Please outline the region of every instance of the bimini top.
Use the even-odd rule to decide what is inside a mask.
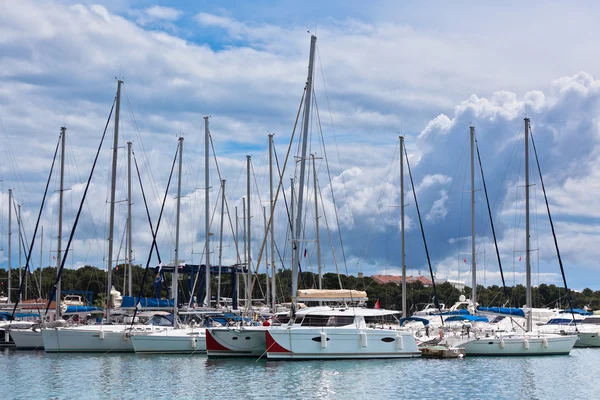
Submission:
[[[455,315],[447,318],[446,318],[445,322],[463,321],[478,322],[488,322],[488,319],[482,316],[472,315]]]
[[[297,291],[297,299],[300,301],[325,301],[336,302],[363,302],[367,300],[367,294],[365,291],[361,291],[345,289],[330,290],[308,289],[303,289]]]
[[[488,312],[496,314],[508,315],[521,317],[525,317],[525,315],[523,309],[519,308],[507,307],[484,307],[480,306],[477,310],[484,312]]]

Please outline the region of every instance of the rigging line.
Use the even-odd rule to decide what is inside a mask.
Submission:
[[[421,230],[422,237],[425,249],[428,264],[432,280],[432,285],[434,293],[434,304],[440,313],[441,314],[441,309],[438,298],[436,285],[432,267],[429,253],[426,241],[424,229],[420,212],[417,200],[415,188],[407,152],[405,147],[404,151],[406,156],[407,168],[408,170],[414,197],[416,210],[417,212]],[[444,322],[442,317],[440,314],[441,324],[444,325]]]
[[[302,103],[304,99],[306,92],[307,87],[305,83],[305,85],[296,117],[290,140],[286,157],[284,161],[283,170],[280,175],[280,179],[277,188],[274,201],[273,199],[273,207],[275,207],[280,192],[283,185],[283,176],[287,167],[290,153],[292,147],[293,141],[297,126],[298,121],[302,107]],[[264,249],[267,241],[268,235],[265,234],[261,245],[258,259],[257,264],[261,261]],[[273,218],[270,214],[269,221],[267,227],[267,231],[271,227]],[[250,289],[252,291],[255,281],[255,277],[254,275],[251,282]]]
[[[54,152],[54,157],[52,160],[52,165],[50,168],[50,173],[46,182],[46,188],[44,191],[44,195],[42,198],[42,204],[40,205],[40,209],[33,233],[33,239],[26,255],[25,267],[21,272],[21,267],[19,264],[19,272],[21,275],[21,284],[19,287],[19,293],[15,302],[11,316],[11,321],[9,325],[12,324],[12,320],[14,320],[15,314],[19,301],[20,296],[23,291],[23,287],[25,284],[25,278],[29,269],[29,262],[31,259],[31,253],[33,249],[35,242],[35,237],[37,236],[37,232],[44,209],[44,204],[46,201],[46,196],[48,193],[48,188],[52,179],[52,171],[54,171],[54,165],[56,162],[56,156],[58,153],[58,149],[60,142],[61,135],[59,135]],[[19,236],[22,242],[23,238],[20,231]],[[13,200],[14,203],[14,197]]]
[[[348,270],[346,258],[341,231],[338,212],[337,210],[335,196],[332,183],[331,171],[330,171],[327,153],[325,146],[324,138],[321,127],[320,119],[320,115],[317,107],[317,117],[318,123],[320,130],[324,157],[329,180],[329,185],[331,192],[336,224],[337,226],[341,249],[346,275],[348,275]],[[353,231],[355,227],[352,211],[350,205],[347,201],[346,205],[348,209],[350,216]],[[342,169],[341,175],[343,184],[345,192],[346,198],[348,200],[345,183],[344,174]],[[315,105],[317,101],[316,96],[314,97]],[[338,152],[338,159],[339,157],[339,150]],[[337,148],[337,142],[336,144],[336,150]],[[340,166],[341,168],[341,161]]]
[[[343,287],[339,271],[335,249],[333,242],[333,240],[326,213],[323,211],[323,215],[330,244],[332,250],[332,254],[333,258],[339,285],[340,289],[343,289]],[[325,207],[322,192],[323,191],[319,190],[319,197],[320,195],[322,209],[325,210]],[[318,180],[317,181],[317,185],[320,187]]]
[[[58,283],[59,283],[62,272],[67,259],[70,248],[81,213],[89,187],[91,183],[91,179],[96,166],[105,137],[112,115],[116,101],[116,97],[115,97],[102,135],[101,140],[96,153],[85,189],[77,212],[65,251],[64,257],[61,260],[61,264],[58,270],[56,279],[52,289],[52,293],[50,299],[55,296]],[[46,306],[44,318],[47,316],[50,305],[50,300]]]
[[[145,170],[149,174],[150,178],[150,187],[152,191],[153,196],[157,199],[161,197],[158,189],[157,182],[152,169],[152,165],[148,157],[148,153],[145,147],[144,142],[140,133],[135,115],[129,98],[127,89],[127,85],[123,81],[123,86],[126,97],[128,107],[130,112],[137,137],[139,141],[139,145],[141,149],[142,159],[145,165]],[[170,226],[171,225],[167,225],[167,236],[171,236],[170,237],[172,243],[174,241],[173,232]]]
[[[557,240],[556,234],[552,217],[550,211],[549,204],[546,192],[540,165],[538,156],[535,144],[533,137],[533,133],[529,125],[529,130],[532,141],[532,145],[534,152],[538,171],[542,188],[544,194],[544,198],[551,228],[556,251],[559,264],[569,306],[572,316],[575,327],[577,331],[577,329],[572,303],[571,295],[569,291],[567,283],[561,256]]]
[[[156,253],[159,264],[162,264],[157,242],[156,243],[156,238],[162,218],[165,205],[173,175],[179,150],[179,146],[177,146],[170,173],[157,222],[156,231],[154,230],[148,206],[144,188],[142,182],[140,171],[134,151],[132,150],[133,157],[144,203],[147,216],[153,240],[147,259],[146,266],[140,287],[139,295],[137,300],[131,325],[132,327],[138,310],[138,306],[142,298],[145,284],[149,271],[149,267],[152,255],[154,249],[156,249]],[[177,264],[174,268],[178,268]]]
[[[239,251],[239,247],[237,235],[233,234],[235,231],[231,217],[231,215],[227,198],[225,196],[225,206],[227,211],[228,219],[234,242],[238,264],[241,263],[241,259]],[[212,136],[209,131],[209,139],[217,171],[220,183],[222,181],[222,177],[217,159],[213,141]]]
[[[331,123],[335,146],[338,158],[338,162],[340,167],[340,171],[344,172],[343,171],[339,149],[337,142],[337,138],[329,99],[328,94],[327,88],[325,83],[325,79],[320,56],[319,46],[317,44],[317,53],[319,60],[319,65],[322,77],[326,99],[327,104]],[[349,204],[347,191],[345,179],[343,173],[341,173],[342,182],[345,194],[346,202],[350,215],[351,219],[352,229],[355,228],[353,215]],[[319,122],[319,126],[321,131],[321,135],[323,142],[323,149],[324,147],[324,141],[321,126],[319,113],[317,107],[317,117]],[[317,104],[316,94],[314,97],[315,105]],[[344,263],[345,261],[345,254],[344,256]],[[329,166],[328,168],[327,168],[329,173]],[[326,159],[327,164],[327,156]],[[313,92],[314,94],[314,87]],[[342,250],[343,253],[343,247]]]
[[[493,221],[492,213],[489,201],[486,183],[479,150],[477,138],[475,138],[475,143],[480,169],[483,186],[484,190],[488,213],[490,221],[497,259],[498,261],[504,294],[508,302],[510,299],[507,290],[504,275],[500,256],[498,246],[496,234]]]

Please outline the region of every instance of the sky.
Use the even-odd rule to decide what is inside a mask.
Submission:
[[[389,274],[400,273],[400,235],[398,135],[404,135],[432,266],[438,280],[452,279],[470,282],[471,253],[469,126],[475,126],[504,271],[509,285],[525,283],[523,118],[530,118],[568,284],[575,289],[600,288],[597,276],[600,179],[599,82],[600,59],[593,50],[600,29],[594,20],[600,6],[590,2],[520,2],[484,3],[431,1],[415,3],[377,1],[367,8],[359,1],[156,2],[152,1],[26,1],[0,3],[0,114],[2,199],[0,229],[2,236],[2,269],[8,266],[8,188],[22,207],[24,234],[31,241],[61,126],[66,126],[64,239],[68,238],[116,91],[117,77],[124,81],[121,104],[114,251],[123,260],[127,194],[127,141],[132,142],[155,227],[179,137],[184,137],[181,204],[180,261],[200,263],[205,241],[204,119],[207,115],[219,170],[210,154],[211,264],[219,257],[220,178],[226,179],[226,199],[230,211],[223,234],[222,264],[238,261],[233,239],[237,206],[239,226],[244,224],[241,198],[246,195],[246,155],[251,155],[251,244],[253,264],[258,260],[264,236],[263,206],[268,207],[268,133],[273,133],[278,159],[282,168],[307,76],[310,35],[316,34],[315,95],[309,129],[309,152],[316,157],[322,262],[325,272]],[[111,120],[71,249],[67,268],[89,264],[106,267],[113,124]],[[536,166],[530,165],[531,182],[533,283],[562,284],[560,272]],[[501,283],[479,170],[475,175],[476,254],[478,283],[488,285]],[[291,160],[282,178],[285,196],[278,197],[274,219],[278,268],[291,265],[285,204],[290,198],[290,178],[299,177],[298,146],[300,122],[291,147]],[[409,274],[429,274],[409,176],[405,174],[406,216],[406,261]],[[41,220],[45,232],[40,262],[46,266],[56,262],[59,175],[55,170]],[[146,264],[152,238],[137,178],[134,171],[133,218],[135,263]],[[303,270],[317,272],[313,178],[309,163],[302,243],[308,254],[300,260]],[[176,192],[176,177],[167,196],[164,215],[157,238],[162,262],[174,261]],[[11,264],[18,265],[16,222],[13,218]],[[32,253],[32,267],[40,266],[39,238]]]

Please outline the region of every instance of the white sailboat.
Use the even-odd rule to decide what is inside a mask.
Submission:
[[[292,281],[292,312],[289,324],[272,328],[266,331],[267,359],[333,359],[356,358],[407,358],[421,356],[412,333],[400,331],[398,323],[391,329],[380,329],[373,324],[393,317],[399,312],[377,309],[368,309],[353,305],[357,300],[366,298],[366,292],[347,291],[347,295],[342,294],[342,299],[332,299],[325,289],[312,294],[312,301],[339,301],[352,306],[317,308],[301,313],[295,313],[299,297],[298,286],[298,262],[300,258],[300,244],[303,221],[303,202],[307,153],[308,128],[310,124],[311,99],[313,88],[314,55],[317,37],[312,34],[311,39],[308,74],[304,102],[304,115],[301,154],[299,159],[300,169],[297,213],[293,238]]]
[[[485,329],[471,332],[467,331],[466,335],[458,335],[446,338],[444,342],[452,346],[464,348],[467,356],[476,356],[487,355],[491,356],[556,355],[568,355],[578,339],[576,335],[568,335],[548,334],[539,332],[533,332],[531,284],[531,274],[529,224],[529,164],[528,155],[529,118],[524,118],[525,130],[525,202],[526,272],[526,304],[524,308],[526,320],[526,327],[525,332],[507,332],[489,331]],[[474,198],[472,194],[472,229],[473,291],[472,302],[476,304],[476,278],[475,247]],[[471,141],[471,189],[474,194],[474,127],[470,127]]]
[[[133,349],[136,353],[175,354],[201,354],[206,352],[206,328],[192,325],[184,327],[179,327],[177,319],[178,311],[178,268],[175,266],[173,277],[174,318],[173,329],[147,334],[143,333],[130,336]],[[177,266],[179,259],[180,207],[182,170],[183,137],[179,137],[179,154],[178,181],[176,213],[175,261]],[[208,225],[209,223],[208,190],[209,186],[208,171],[205,175],[206,181],[206,201],[207,203],[205,208],[207,223],[206,235],[208,239],[209,233]],[[208,146],[209,140],[208,117],[204,117],[205,121],[205,133],[206,165],[208,165]],[[208,278],[205,304],[210,305],[210,280]],[[209,275],[210,265],[208,259],[209,246],[206,246],[207,261],[206,264],[206,270]]]
[[[112,278],[113,246],[115,202],[119,122],[121,86],[124,81],[118,80],[116,100],[113,146],[109,226],[107,300],[106,319],[109,325],[99,325],[47,328],[41,328],[44,348],[48,352],[134,352],[129,339],[129,331],[130,325],[110,325],[111,317],[111,300]],[[60,296],[57,292],[57,301]],[[60,251],[57,256],[61,256]]]

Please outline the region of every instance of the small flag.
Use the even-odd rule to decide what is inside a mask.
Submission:
[[[379,300],[378,298],[374,306],[374,309],[380,309],[380,305]]]
[[[519,258],[519,261],[521,261],[521,255]]]
[[[467,259],[465,257],[463,261],[465,262],[463,263],[467,263]]]
[[[305,249],[304,252],[304,258],[306,258],[307,253],[307,249]]]
[[[56,256],[52,256],[53,259],[56,260]]]

